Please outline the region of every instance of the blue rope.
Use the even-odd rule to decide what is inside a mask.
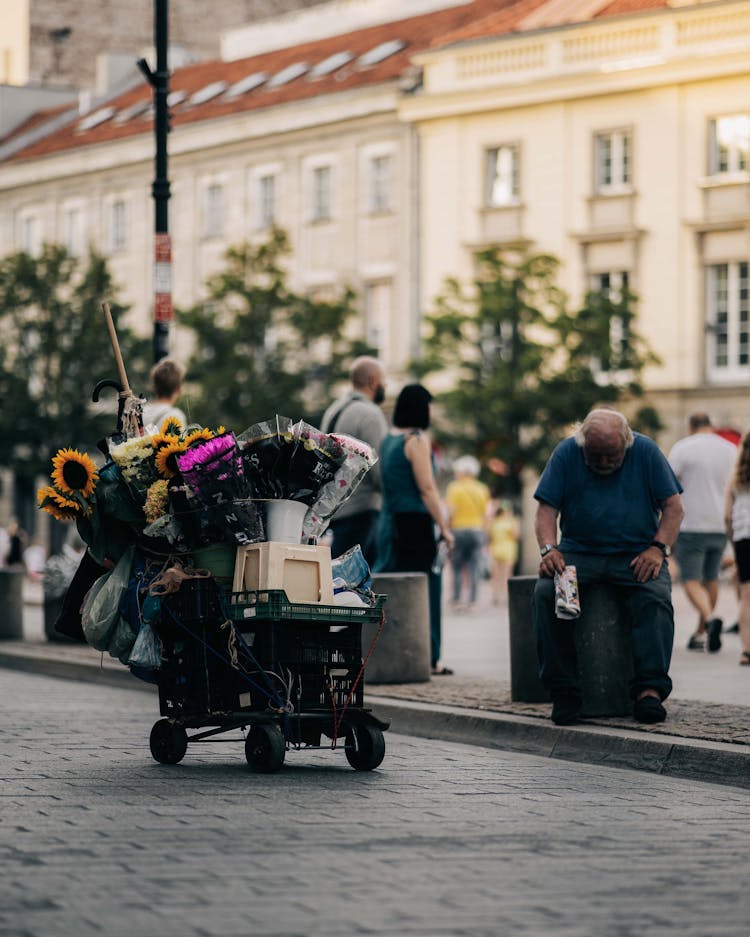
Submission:
[[[234,670],[231,660],[212,647],[186,625],[167,607],[165,609],[172,620],[176,624],[225,664]],[[285,710],[286,704],[266,678],[267,687],[264,687],[257,683],[243,670],[239,668],[238,672],[249,684],[262,693],[270,700],[275,699],[279,708]],[[248,653],[249,647],[231,621],[229,623],[235,635],[239,635],[244,650]],[[265,676],[265,672],[250,651],[249,655],[252,661]]]

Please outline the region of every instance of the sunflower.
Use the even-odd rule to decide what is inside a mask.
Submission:
[[[186,445],[189,446],[198,441],[203,440],[209,440],[214,437],[214,433],[208,428],[204,428],[195,430],[189,433],[185,438]]]
[[[39,508],[50,514],[58,520],[65,521],[73,519],[78,516],[81,510],[79,503],[66,497],[65,495],[52,486],[46,486],[37,490],[37,500]]]
[[[172,437],[178,437],[183,433],[184,429],[179,419],[173,416],[170,416],[165,419],[160,428],[160,434]]]
[[[74,449],[61,449],[52,459],[54,470],[51,477],[55,487],[64,494],[71,495],[78,493],[85,498],[89,497],[94,491],[98,477],[95,464],[89,456]]]
[[[174,477],[177,473],[176,456],[183,452],[187,449],[187,441],[175,438],[170,442],[162,445],[158,448],[155,460],[157,470],[162,477],[168,479]]]

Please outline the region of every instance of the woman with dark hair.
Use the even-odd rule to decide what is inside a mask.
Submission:
[[[742,650],[740,665],[750,666],[750,432],[742,439],[733,478],[727,489],[725,513],[725,521],[729,538],[732,543],[735,556],[739,589],[739,605],[738,622]]]
[[[409,384],[402,389],[397,399],[393,415],[393,427],[382,443],[380,451],[383,504],[379,525],[378,568],[383,571],[428,573],[429,591],[432,674],[445,675],[453,673],[440,663],[441,625],[441,572],[433,569],[437,551],[435,532],[436,526],[449,549],[453,546],[453,535],[448,525],[435,481],[430,441],[426,431],[429,426],[431,393],[420,384]]]

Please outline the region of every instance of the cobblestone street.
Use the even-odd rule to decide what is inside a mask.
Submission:
[[[370,774],[351,771],[339,751],[290,752],[282,772],[269,776],[250,774],[239,738],[190,748],[183,764],[170,768],[151,761],[147,735],[158,714],[149,694],[2,670],[2,857],[0,885],[0,931],[6,937],[206,935],[269,937],[300,935],[502,935],[596,937],[677,934],[693,937],[745,936],[750,903],[744,877],[750,821],[750,797],[746,791],[637,773],[386,734],[387,754],[381,769]]]

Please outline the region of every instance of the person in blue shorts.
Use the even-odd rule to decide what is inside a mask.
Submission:
[[[541,554],[539,578],[534,591],[533,612],[541,679],[553,702],[551,718],[556,725],[572,725],[579,720],[582,704],[578,680],[574,639],[575,620],[563,620],[555,617],[554,573],[561,573],[567,565],[575,565],[584,603],[586,584],[606,581],[618,589],[630,617],[635,673],[630,687],[636,721],[655,724],[667,718],[662,702],[673,688],[669,673],[674,633],[671,582],[666,559],[678,534],[684,511],[680,496],[682,487],[653,439],[632,431],[624,415],[612,409],[593,409],[574,433],[555,448],[543,472],[533,497],[538,501],[535,530]],[[557,537],[558,519],[561,536]]]

